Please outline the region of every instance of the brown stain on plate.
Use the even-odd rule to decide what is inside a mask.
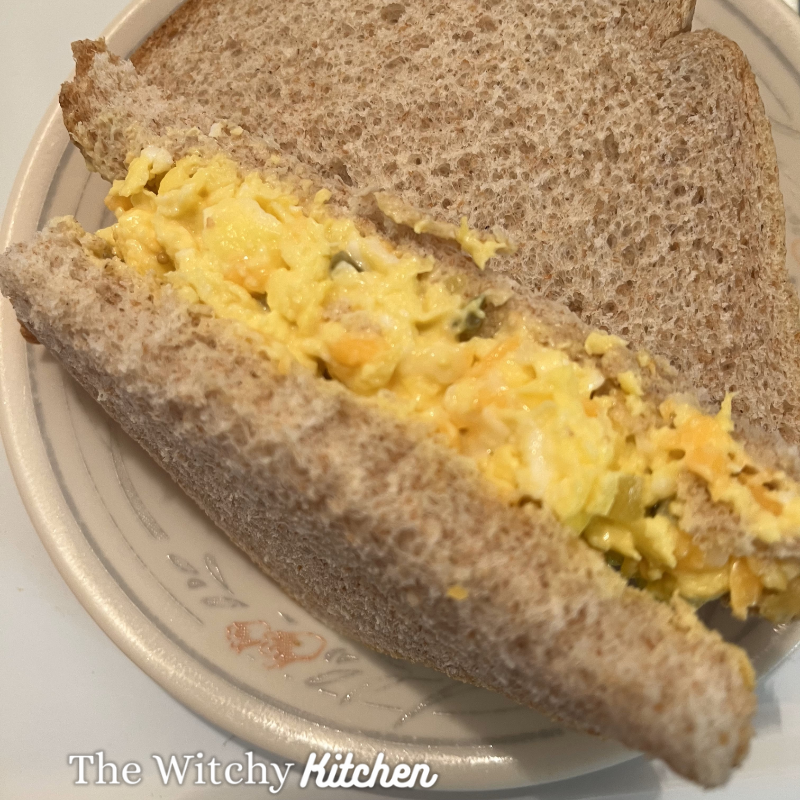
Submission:
[[[326,640],[320,635],[307,631],[291,631],[275,630],[266,622],[261,620],[242,622],[234,622],[226,627],[226,636],[232,649],[239,653],[249,648],[256,648],[264,658],[264,668],[269,669],[282,668],[294,662],[314,660],[322,653],[326,645]]]

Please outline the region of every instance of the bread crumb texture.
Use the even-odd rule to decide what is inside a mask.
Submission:
[[[463,214],[477,230],[500,225],[520,247],[516,255],[495,259],[492,267],[505,270],[544,296],[562,301],[592,326],[610,330],[667,359],[719,404],[727,391],[736,391],[735,413],[800,443],[800,308],[785,271],[784,216],[771,133],[749,64],[736,45],[713,31],[688,34],[693,3],[565,0],[391,3],[333,1],[324,5],[243,3],[230,0],[190,0],[145,43],[133,60],[143,74],[173,96],[176,91],[200,105],[209,123],[227,117],[271,142],[328,179],[356,190],[378,187],[455,225]]]

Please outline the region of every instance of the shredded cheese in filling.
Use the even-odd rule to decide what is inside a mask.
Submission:
[[[229,158],[189,156],[174,164],[166,151],[148,147],[133,161],[125,180],[115,182],[106,201],[117,217],[116,224],[98,233],[128,265],[144,273],[152,270],[190,301],[206,304],[221,318],[235,320],[262,335],[265,352],[285,372],[297,365],[335,380],[402,416],[425,422],[452,448],[470,458],[510,503],[544,505],[577,536],[606,554],[624,576],[666,598],[676,591],[696,604],[728,593],[737,616],[754,606],[775,620],[800,615],[800,562],[705,555],[678,525],[681,509],[676,497],[679,476],[688,472],[703,481],[713,499],[730,505],[751,533],[766,543],[800,534],[800,487],[784,474],[757,467],[734,438],[729,396],[716,416],[706,415],[685,398],[674,395],[657,407],[643,399],[642,372],[632,368],[607,381],[590,356],[602,356],[627,343],[617,337],[593,331],[586,340],[584,361],[537,340],[535,319],[508,312],[493,335],[481,336],[487,298],[465,296],[455,281],[429,279],[435,261],[397,250],[380,237],[362,235],[353,221],[329,215],[325,189],[306,205],[280,182],[254,173],[242,176]],[[639,367],[651,365],[649,355],[638,354]],[[459,600],[467,590],[456,586],[450,595]]]

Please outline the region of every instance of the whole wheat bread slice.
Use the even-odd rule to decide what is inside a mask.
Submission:
[[[455,223],[463,213],[476,228],[501,224],[521,246],[517,256],[500,258],[495,264],[544,296],[562,301],[592,326],[612,330],[665,357],[717,403],[727,391],[736,391],[735,412],[794,443],[800,442],[800,308],[785,271],[784,215],[770,130],[748,62],[735,44],[714,32],[690,33],[692,0],[515,0],[392,2],[243,3],[238,0],[188,0],[132,57],[142,74],[168,92],[200,103],[207,121],[228,117],[328,177],[359,190],[379,187]]]
[[[509,507],[464,459],[336,385],[301,374],[282,375],[251,346],[251,334],[184,301],[152,277],[137,277],[73,222],[61,221],[42,232],[32,245],[15,247],[0,259],[0,285],[23,323],[243,549],[292,596],[329,624],[383,652],[428,664],[454,677],[499,691],[579,728],[603,734],[666,759],[677,771],[706,785],[720,784],[746,751],[754,702],[744,654],[704,628],[684,604],[665,605],[623,583],[598,554],[566,534],[547,511]],[[124,63],[90,42],[77,46],[77,78],[62,91],[66,124],[90,164],[108,178],[121,176],[130,157],[148,143],[165,147],[176,157],[191,151],[228,152],[246,169],[261,169],[273,151],[264,142],[221,126],[217,139],[184,127],[194,111],[190,103],[167,101]],[[489,272],[480,275],[457,249],[430,236],[416,237],[375,214],[368,199],[339,185],[332,208],[357,213],[364,230],[379,230],[406,246],[437,254],[440,277],[458,270],[469,293],[513,288],[512,306],[525,307],[541,321],[540,338],[586,360],[582,346],[589,329],[570,312]],[[648,396],[655,401],[686,384],[662,363],[653,375],[641,371],[631,350],[617,350],[596,362],[611,381],[624,368],[638,372]],[[792,450],[773,451],[765,439],[763,453],[796,468]],[[717,510],[700,495],[692,513],[713,515]],[[456,582],[470,591],[460,603],[446,596]],[[734,521],[730,537],[752,545]],[[294,173],[291,156],[280,169]]]

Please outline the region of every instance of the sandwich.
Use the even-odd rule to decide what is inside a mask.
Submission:
[[[738,45],[712,30],[690,32],[694,1],[537,0],[521,3],[318,3],[311,15],[290,4],[262,3],[257,10],[234,0],[188,0],[140,48],[131,59],[143,75],[167,93],[198,104],[203,126],[226,117],[311,165],[328,180],[362,192],[377,186],[450,225],[465,215],[476,229],[502,228],[520,247],[492,264],[542,296],[563,303],[589,325],[621,335],[634,345],[667,358],[711,402],[719,404],[734,391],[734,416],[800,444],[800,307],[785,270],[785,223],[774,145],[754,77]]]
[[[439,221],[388,192],[358,192],[315,173],[313,167],[222,119],[203,129],[191,124],[199,108],[186,100],[167,98],[100,43],[76,44],[77,75],[61,91],[65,124],[90,166],[113,184],[106,201],[118,222],[92,235],[70,218],[56,219],[29,243],[12,247],[0,258],[0,285],[22,324],[275,582],[321,620],[378,651],[424,664],[460,680],[500,692],[557,720],[658,756],[682,774],[707,786],[720,785],[747,752],[755,677],[744,653],[701,625],[692,607],[722,596],[741,617],[753,610],[779,622],[800,615],[800,467],[796,452],[775,435],[732,421],[730,399],[709,407],[666,361],[582,322],[568,308],[539,297],[490,267],[516,245],[503,234]]]

